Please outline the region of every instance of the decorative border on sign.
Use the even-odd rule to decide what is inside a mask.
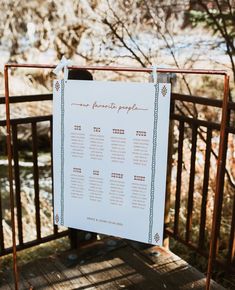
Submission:
[[[150,200],[149,219],[149,225],[148,242],[151,243],[152,243],[152,239],[153,219],[153,213],[154,201],[155,181],[156,161],[157,140],[158,115],[158,109],[159,89],[159,83],[157,83],[153,86],[155,86],[155,91],[154,110],[154,117],[153,136],[153,146],[152,153],[151,178]]]
[[[161,90],[162,95],[164,98],[167,94],[167,90],[166,85],[163,85],[162,89]]]
[[[160,239],[160,236],[157,232],[154,236],[154,239],[156,243],[158,243]]]
[[[62,225],[64,225],[64,80],[61,80],[61,198],[60,196],[61,202],[60,201],[61,206],[60,223]]]
[[[55,223],[58,224],[59,222],[59,217],[58,212],[55,216]]]

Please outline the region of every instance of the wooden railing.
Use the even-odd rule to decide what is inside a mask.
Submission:
[[[173,131],[172,147],[172,156],[171,185],[166,188],[171,189],[167,196],[170,198],[170,221],[165,227],[165,234],[177,240],[204,257],[208,257],[212,215],[210,203],[213,203],[213,181],[214,177],[213,166],[217,159],[218,143],[215,139],[219,138],[220,122],[216,120],[221,114],[213,111],[222,107],[222,101],[206,98],[176,94],[172,94],[171,111],[171,119]],[[52,115],[11,119],[14,179],[14,190],[16,206],[17,234],[18,239],[17,250],[28,248],[52,240],[68,235],[67,229],[60,229],[52,224],[53,218],[48,218],[48,224],[52,230],[45,235],[42,229],[40,211],[41,200],[39,168],[38,164],[39,146],[38,125],[47,124],[49,134],[43,139],[46,145],[43,149],[44,153],[51,154],[52,126]],[[216,257],[217,262],[224,265],[228,269],[234,266],[235,240],[234,234],[235,224],[235,203],[234,199],[235,187],[232,170],[228,163],[227,153],[231,154],[231,146],[235,136],[235,125],[234,121],[235,109],[235,103],[230,102],[228,108],[228,120],[225,135],[227,147],[223,154],[223,172],[222,189],[220,193],[219,224],[220,230],[219,245]],[[32,229],[36,234],[31,240],[25,241],[25,237],[22,215],[22,191],[20,178],[21,174],[20,159],[21,141],[18,135],[18,127],[23,124],[27,124],[30,129],[30,138],[26,145],[27,154],[31,159],[34,202],[31,206],[35,222]],[[12,247],[5,244],[5,233],[3,225],[3,220],[6,214],[8,201],[5,195],[7,191],[0,190],[0,257],[12,251]],[[14,97],[10,97],[10,103],[19,103],[52,101],[52,94],[38,95]],[[50,162],[51,170],[51,182],[49,192],[51,196],[50,203],[50,211],[53,212],[52,203],[53,199],[52,194],[52,157]],[[210,109],[214,120],[208,121],[206,117]],[[197,169],[198,155],[200,155],[200,164],[201,172]],[[3,129],[6,125],[5,120],[1,120],[0,125]],[[2,148],[1,155],[6,158],[6,152]],[[5,100],[1,96],[0,105],[4,105]],[[2,135],[1,145],[4,149],[4,139]],[[223,224],[225,214],[227,225]],[[2,176],[6,167],[0,171]],[[230,202],[226,201],[229,197]]]
[[[206,258],[208,258],[211,228],[210,228],[212,216],[211,210],[214,196],[213,191],[213,182],[216,177],[215,165],[218,155],[218,142],[220,126],[220,111],[214,114],[214,109],[218,108],[222,109],[222,101],[199,97],[174,94],[171,99],[177,103],[185,102],[186,106],[190,104],[193,106],[206,106],[206,112],[213,115],[214,120],[210,121],[196,117],[188,116],[175,106],[172,110],[171,119],[175,122],[178,132],[178,137],[175,144],[177,148],[175,154],[177,155],[176,176],[176,182],[175,191],[170,193],[174,201],[171,207],[175,207],[172,216],[172,223],[164,230],[172,237]],[[223,177],[221,181],[222,185],[219,195],[220,201],[218,210],[219,214],[219,225],[220,233],[218,237],[218,244],[216,258],[217,262],[228,268],[234,267],[235,239],[234,241],[235,203],[234,195],[235,193],[235,185],[232,166],[234,165],[234,152],[235,125],[234,121],[235,103],[230,102],[228,106],[228,117],[225,138],[227,145],[223,153],[223,161],[222,165]],[[183,180],[182,173],[184,165],[184,161],[190,158],[188,180]],[[180,213],[183,199],[186,199],[185,216],[185,221],[180,223]],[[204,169],[200,172],[196,172],[196,163],[198,152],[203,158],[201,166]],[[190,135],[186,141],[190,141],[190,156],[183,148],[186,133]],[[200,212],[200,216],[195,214],[195,201],[200,198],[200,206],[196,209]],[[187,187],[187,196],[182,197],[182,187]],[[199,141],[203,147],[203,153],[197,145]],[[228,150],[233,156],[226,157]],[[197,227],[196,234],[194,229],[196,224]],[[194,215],[196,219],[193,226]],[[230,157],[231,164],[227,161]],[[224,199],[230,198],[229,202]]]

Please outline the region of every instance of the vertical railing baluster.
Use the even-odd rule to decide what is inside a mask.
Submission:
[[[195,170],[195,162],[196,156],[197,136],[197,128],[196,124],[193,123],[192,126],[192,145],[191,149],[190,174],[189,186],[188,197],[187,212],[186,231],[185,238],[186,242],[189,242],[190,237],[190,233],[192,225],[192,221],[193,203],[194,190]]]
[[[50,124],[50,139],[51,155],[51,170],[52,186],[52,200],[53,216],[53,228],[54,234],[57,234],[58,232],[58,226],[54,224],[55,219],[54,214],[54,190],[53,173],[53,120],[51,117]]]
[[[17,211],[17,220],[18,232],[19,244],[23,244],[23,236],[22,217],[22,213],[21,194],[20,173],[19,167],[19,163],[18,144],[18,129],[17,124],[12,124],[12,134],[13,150],[14,170],[15,190],[16,207]]]
[[[1,256],[5,248],[4,243],[3,225],[2,222],[3,218],[2,213],[2,202],[1,187],[0,190],[0,256]]]
[[[0,188],[0,256],[2,256],[5,249],[4,240],[3,223],[2,224],[3,216],[2,199],[1,186]],[[4,127],[5,130],[5,124],[0,127]],[[2,148],[4,153],[4,149],[7,150],[5,149],[7,148]],[[4,142],[6,142],[5,139]]]
[[[235,261],[235,196],[233,196],[233,204],[232,217],[231,228],[230,232],[229,245],[227,261],[228,267],[231,268],[231,267]]]
[[[179,214],[180,206],[181,188],[182,168],[183,155],[183,151],[184,133],[184,123],[185,122],[181,121],[179,123],[179,131],[178,150],[178,155],[177,174],[176,192],[175,207],[174,227],[174,236],[176,237],[178,236],[179,222]]]
[[[206,147],[205,158],[204,171],[204,175],[202,193],[201,213],[200,220],[199,240],[199,244],[198,245],[199,249],[203,249],[205,240],[205,228],[206,224],[207,208],[208,187],[209,181],[210,162],[211,150],[212,128],[207,128]]]
[[[37,128],[37,124],[36,122],[32,122],[32,140],[33,160],[33,170],[34,182],[35,202],[35,207],[36,229],[37,239],[41,239],[41,232],[40,213],[40,208],[39,189],[39,179],[38,160],[38,145]]]

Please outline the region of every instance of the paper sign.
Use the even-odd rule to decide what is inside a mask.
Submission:
[[[170,84],[134,83],[68,80],[56,80],[54,84],[53,105],[53,153],[54,175],[54,211],[55,223],[74,228],[116,236],[152,244],[162,244],[163,236],[168,138],[170,95]]]

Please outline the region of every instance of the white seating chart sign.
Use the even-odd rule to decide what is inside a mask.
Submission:
[[[161,245],[163,240],[163,233],[165,198],[167,158],[170,97],[170,83],[151,83],[115,82],[68,80],[55,80],[53,87],[53,155],[54,177],[54,223],[74,228],[116,236],[147,243]]]

